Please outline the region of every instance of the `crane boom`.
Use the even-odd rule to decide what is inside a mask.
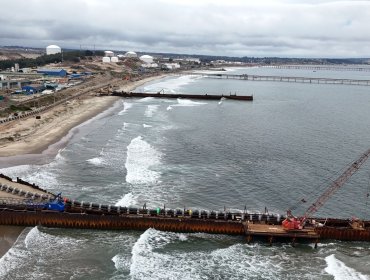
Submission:
[[[344,185],[347,181],[365,162],[369,157],[370,155],[370,149],[367,150],[367,151],[360,156],[360,158],[353,162],[336,180],[331,183],[331,184],[323,194],[310,206],[304,214],[302,218],[301,223],[303,225],[307,218],[313,214],[320,208],[321,208],[328,199],[340,188]]]

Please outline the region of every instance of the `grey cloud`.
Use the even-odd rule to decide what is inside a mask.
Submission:
[[[216,0],[199,0],[177,1],[161,0],[155,1],[145,0],[129,1],[109,0],[105,1],[91,0],[66,0],[62,2],[35,0],[11,0],[1,4],[8,11],[2,14],[0,33],[0,44],[15,43],[42,47],[50,43],[55,43],[65,47],[75,47],[94,44],[103,48],[113,47],[143,51],[199,53],[204,54],[274,56],[359,56],[368,57],[370,37],[367,30],[370,25],[370,3],[366,1],[334,1],[286,0],[261,2],[236,0],[231,2]]]

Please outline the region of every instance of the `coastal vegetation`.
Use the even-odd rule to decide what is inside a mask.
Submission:
[[[49,55],[43,55],[36,58],[29,58],[13,59],[0,61],[0,69],[5,70],[14,67],[14,63],[18,63],[20,68],[29,68],[42,66],[51,63],[58,63],[64,61],[72,62],[77,63],[83,60],[88,59],[95,55],[101,56],[103,53],[102,51],[98,51],[94,52],[89,50],[82,51],[66,51],[62,53],[55,54]]]

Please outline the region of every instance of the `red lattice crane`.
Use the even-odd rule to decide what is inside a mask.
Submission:
[[[370,149],[369,149],[364,153],[345,170],[337,179],[333,181],[323,194],[308,208],[302,217],[298,219],[293,216],[292,215],[290,210],[287,211],[287,219],[283,221],[283,227],[287,229],[302,229],[308,217],[312,216],[316,212],[317,212],[332,195],[345,184],[352,175],[359,170],[359,169],[366,161],[370,155]]]

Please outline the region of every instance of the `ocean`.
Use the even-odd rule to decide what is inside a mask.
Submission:
[[[14,166],[0,169],[2,173],[13,177],[17,176],[51,191],[79,201],[116,205],[154,208],[158,207],[215,210],[244,210],[262,212],[267,208],[269,212],[284,214],[286,210],[293,207],[295,214],[301,215],[310,205],[348,165],[370,147],[370,87],[356,86],[208,79],[194,76],[165,77],[142,86],[136,91],[159,91],[204,94],[253,94],[254,101],[166,99],[143,98],[119,100],[113,107],[90,121],[74,129],[67,144],[48,163]],[[246,244],[244,237],[195,233],[191,234],[165,232],[149,229],[145,231],[112,231],[57,229],[38,226],[25,229],[11,249],[0,260],[0,279],[7,279],[370,279],[370,243],[329,241],[320,243],[316,249],[311,244],[300,244],[293,248],[290,244],[276,244],[272,246],[262,243]],[[318,212],[316,216],[345,218],[356,217],[369,220],[370,163],[366,163]],[[363,79],[369,79],[370,72],[293,70],[256,67],[252,68],[228,68],[227,72],[235,74],[279,75]],[[308,203],[300,203],[303,198]]]

